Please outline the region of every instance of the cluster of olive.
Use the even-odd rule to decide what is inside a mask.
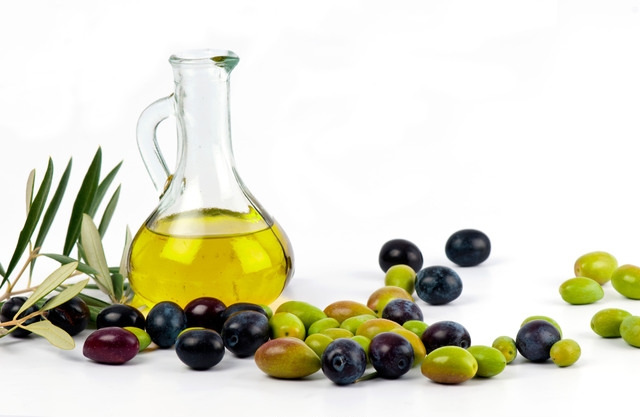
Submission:
[[[177,355],[183,363],[194,369],[201,370],[208,369],[218,364],[223,358],[227,350],[239,357],[252,356],[258,347],[269,340],[268,307],[250,303],[238,303],[227,306],[219,299],[212,297],[202,297],[191,301],[183,308],[173,301],[163,301],[154,305],[145,316],[137,309],[129,305],[115,304],[104,308],[98,315],[96,321],[97,330],[91,333],[84,342],[83,354],[88,358],[100,363],[121,364],[134,358],[139,352],[148,348],[152,343],[158,348],[164,349],[174,347]]]
[[[79,297],[75,297],[62,304],[35,316],[23,321],[21,325],[26,326],[41,320],[48,320],[53,324],[67,332],[69,335],[74,336],[86,329],[90,321],[90,310],[87,304]],[[25,310],[16,317],[23,304],[27,301],[27,297],[21,296],[13,296],[3,303],[0,309],[0,323],[6,323],[25,318],[38,310],[41,304],[36,303]],[[27,338],[32,332],[20,326],[8,325],[4,328],[11,331],[10,335],[19,338]]]
[[[603,251],[594,251],[581,256],[574,262],[574,270],[575,276],[564,281],[559,288],[560,295],[566,303],[577,305],[593,303],[603,298],[604,294],[603,285],[609,282],[618,293],[630,299],[640,299],[640,267],[631,264],[619,265],[617,259],[610,253]]]
[[[629,299],[640,300],[640,267],[631,264],[619,265],[617,259],[610,253],[603,251],[593,251],[580,256],[574,263],[574,269],[575,277],[567,279],[560,285],[559,290],[562,299],[570,304],[578,305],[595,303],[604,297],[604,285],[609,282],[618,293]],[[591,319],[590,325],[593,331],[600,336],[606,338],[621,338],[633,347],[640,347],[640,317],[620,308],[607,308],[597,312]]]
[[[640,316],[631,313],[623,309],[617,308],[605,308],[595,313],[592,317],[590,324],[593,331],[598,335],[604,338],[621,338],[630,345],[636,347],[640,347]]]

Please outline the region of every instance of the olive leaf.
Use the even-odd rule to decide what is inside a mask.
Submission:
[[[25,196],[26,202],[25,200],[26,206],[26,214],[28,215],[32,202],[33,196],[33,192],[35,184],[35,180],[36,170],[32,169],[29,174],[27,180]]]
[[[64,330],[54,325],[49,320],[42,320],[22,327],[32,332],[33,333],[43,337],[49,341],[53,345],[59,348],[67,350],[71,350],[75,347],[75,343],[72,337]]]
[[[99,184],[93,199],[91,203],[86,212],[88,214],[93,218],[108,189],[114,179],[122,164],[122,162],[120,162],[111,170],[100,184]]]
[[[61,264],[67,264],[73,262],[77,262],[77,270],[83,273],[91,276],[95,276],[98,272],[97,270],[86,264],[78,261],[76,259],[66,256],[57,254],[49,253],[43,253],[39,255],[53,259]]]
[[[68,256],[75,245],[81,233],[82,221],[83,216],[88,210],[92,202],[97,191],[101,166],[101,148],[99,148],[92,161],[84,178],[75,200],[73,206],[63,250],[63,254]]]
[[[122,187],[118,186],[108,203],[103,214],[98,230],[101,237],[105,237],[104,236],[112,218],[119,199],[120,191]]]
[[[43,216],[39,231],[34,244],[34,247],[38,249],[42,247],[44,241],[49,231],[60,205],[70,177],[72,160],[70,160],[60,180],[52,198]],[[30,265],[30,275],[32,274],[35,264],[37,258],[33,258]]]
[[[61,266],[52,273],[38,286],[23,304],[17,312],[16,317],[33,305],[42,299],[47,295],[54,290],[73,274],[77,266],[77,262],[73,262]]]
[[[43,209],[50,189],[53,173],[53,163],[50,157],[46,172],[37,193],[30,206],[25,223],[20,233],[17,244],[12,257],[6,269],[4,278],[0,286],[4,285],[12,271],[14,270],[28,245],[42,214]]]
[[[102,243],[98,230],[89,214],[83,214],[82,220],[81,237],[82,247],[84,252],[84,256],[87,261],[88,265],[97,270],[99,272],[95,275],[95,279],[100,289],[113,299],[114,289],[112,279],[108,268]]]
[[[40,310],[43,311],[49,310],[58,306],[72,299],[78,295],[85,287],[89,281],[89,278],[78,282],[71,285],[67,287],[58,294],[50,299],[44,304]]]
[[[35,243],[35,248],[41,247],[47,234],[50,229],[63,197],[70,177],[72,164],[72,160],[69,161],[65,169],[47,209],[44,215]]]

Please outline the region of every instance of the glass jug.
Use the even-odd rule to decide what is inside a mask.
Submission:
[[[131,304],[138,307],[145,306],[149,308],[159,301],[173,301],[184,307],[189,301],[202,296],[216,297],[228,305],[239,301],[269,304],[277,299],[293,275],[293,255],[291,245],[284,231],[251,194],[240,178],[235,167],[230,130],[229,101],[229,75],[240,59],[233,52],[220,50],[195,50],[171,56],[169,61],[173,69],[175,88],[174,93],[153,103],[142,112],[137,125],[137,139],[141,157],[156,188],[161,195],[156,209],[146,220],[133,239],[128,257],[128,273],[133,297]],[[176,169],[171,173],[158,145],[157,132],[158,124],[174,114],[177,126],[177,150]]]

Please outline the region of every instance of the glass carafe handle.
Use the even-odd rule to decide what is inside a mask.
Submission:
[[[136,133],[138,148],[149,175],[157,191],[163,193],[171,174],[169,169],[160,149],[157,138],[157,130],[160,123],[172,115],[174,111],[173,104],[173,95],[157,100],[147,107],[141,114],[138,120]]]

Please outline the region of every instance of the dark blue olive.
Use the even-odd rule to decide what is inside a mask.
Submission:
[[[108,327],[136,327],[145,330],[145,318],[141,311],[129,305],[123,304],[112,304],[102,309],[96,316],[96,328],[98,329]]]
[[[401,324],[409,320],[416,320],[423,321],[423,313],[419,306],[414,302],[410,300],[397,298],[399,299],[393,299],[386,304],[381,314],[382,318],[388,319]]]
[[[183,310],[177,303],[169,301],[162,301],[153,306],[149,311],[146,320],[146,331],[149,335],[152,341],[161,348],[168,348],[174,345],[179,333],[186,328],[186,318]]]
[[[339,338],[331,342],[325,349],[321,358],[321,368],[325,376],[337,385],[347,385],[353,383],[363,375],[366,369],[367,363],[367,356],[362,346],[358,343],[350,339],[344,338]]]
[[[434,305],[441,305],[449,303],[459,297],[462,293],[463,285],[461,278],[453,269],[443,266],[429,266],[417,272],[415,282],[415,290],[418,297],[429,304]]]
[[[175,343],[175,350],[178,357],[184,364],[195,370],[204,370],[212,368],[220,362],[223,358],[225,353],[225,349],[223,341],[221,337],[216,331],[208,329],[187,329],[180,334]]]
[[[372,365],[380,377],[387,379],[396,379],[408,372],[412,367],[414,359],[414,350],[409,341],[404,337],[399,334],[390,332],[382,332],[372,338],[369,347],[369,358]]]
[[[452,321],[446,320],[433,323],[426,328],[421,337],[421,339],[425,347],[427,354],[440,347],[447,346],[458,346],[467,349],[471,344],[471,340],[470,335],[466,328],[459,323]]]
[[[379,265],[385,273],[390,267],[399,264],[409,265],[415,272],[421,269],[423,264],[423,255],[417,246],[413,243],[404,239],[392,239],[383,245],[379,253]]]
[[[220,332],[223,324],[222,313],[226,309],[226,305],[219,299],[212,297],[201,297],[191,301],[185,306],[184,311],[187,322],[187,327],[202,327]]]
[[[270,336],[268,319],[266,315],[260,312],[251,310],[241,310],[230,316],[224,323],[221,334],[225,347],[238,357],[247,357],[252,356],[259,347],[268,341]]]
[[[28,297],[20,296],[14,296],[5,302],[0,310],[0,322],[12,321],[19,310],[26,301]],[[28,330],[18,327],[13,330],[10,335],[17,338],[24,338],[29,336],[32,333]],[[19,317],[24,317],[38,310],[37,307],[34,305],[25,310]],[[41,316],[38,315],[22,323],[25,326],[41,320]],[[5,326],[8,330],[13,328],[16,326]]]
[[[54,325],[62,329],[70,335],[73,336],[78,334],[87,328],[90,320],[90,311],[88,306],[85,301],[78,297],[73,297],[73,298],[58,306],[47,311],[45,317]]]
[[[516,347],[523,357],[533,362],[543,362],[550,358],[550,352],[552,345],[561,339],[561,335],[555,326],[546,320],[533,320],[524,324],[519,330],[516,337]]]
[[[257,304],[248,302],[237,302],[227,306],[224,310],[220,312],[220,319],[222,324],[232,315],[238,312],[248,310],[258,312],[267,316],[268,314],[263,307]]]
[[[489,257],[491,250],[491,244],[489,239],[485,233],[474,229],[464,229],[456,232],[450,236],[445,245],[445,253],[448,259],[454,263],[462,267],[475,266],[485,261]]]

